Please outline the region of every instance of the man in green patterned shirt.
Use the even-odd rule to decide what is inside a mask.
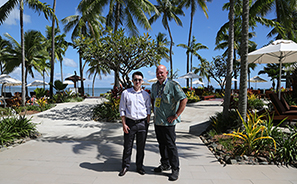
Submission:
[[[185,108],[187,102],[187,98],[183,91],[178,83],[167,78],[168,72],[164,65],[159,65],[156,70],[156,74],[158,81],[152,85],[152,90],[151,94],[152,104],[154,111],[154,122],[156,135],[159,145],[159,149],[161,157],[161,165],[153,170],[156,172],[163,172],[161,171],[172,169],[172,173],[169,177],[169,180],[174,181],[178,179],[179,173],[179,161],[177,148],[175,142],[176,139],[175,128],[176,123],[180,122],[180,116]]]

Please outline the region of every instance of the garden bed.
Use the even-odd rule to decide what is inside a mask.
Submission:
[[[225,140],[230,139],[230,137],[225,135],[216,135],[213,137],[211,137],[207,134],[202,134],[204,135],[200,135],[200,138],[203,142],[214,155],[218,160],[220,163],[226,165],[226,164],[243,165],[274,165],[274,162],[273,162],[268,159],[270,158],[265,155],[260,155],[254,156],[256,155],[251,155],[247,156],[247,155],[238,156],[234,156],[234,153],[226,148],[220,142],[220,140]]]

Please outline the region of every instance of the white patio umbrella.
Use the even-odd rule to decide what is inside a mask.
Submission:
[[[267,46],[264,47],[252,52],[248,54],[248,63],[278,63],[280,64],[279,83],[281,80],[281,73],[282,63],[290,63],[297,62],[297,44],[294,42],[290,40],[284,40],[280,39],[275,41]],[[278,97],[280,98],[281,92],[280,88],[279,91]],[[278,87],[281,88],[281,86]]]
[[[256,83],[255,86],[256,89],[257,87],[257,83],[262,82],[268,82],[268,81],[258,76],[255,76],[251,78],[247,81],[251,82]]]
[[[191,83],[193,84],[197,84],[204,85],[204,83],[199,80],[196,80]]]
[[[69,85],[74,84],[74,82],[69,80],[65,80],[64,82],[63,80],[63,84],[68,84]]]
[[[153,78],[153,79],[148,80],[148,82],[157,82],[159,80],[157,78]]]
[[[0,74],[0,84],[2,84],[1,94],[3,97],[3,92],[4,86],[15,86],[22,85],[22,82],[18,80],[13,78],[6,74],[2,74],[1,76]]]
[[[181,78],[187,79],[200,78],[198,79],[202,78],[202,77],[192,72],[188,72],[188,73],[179,77],[178,79],[183,79]],[[191,88],[192,86],[192,79],[191,81]]]
[[[28,87],[33,86],[37,86],[50,85],[46,82],[44,82],[40,80],[36,80],[31,83],[26,86]]]

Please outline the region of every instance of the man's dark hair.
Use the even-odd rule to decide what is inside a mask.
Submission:
[[[132,79],[134,79],[134,76],[137,75],[141,76],[143,80],[143,77],[144,79],[142,72],[138,71],[136,73],[135,71],[132,75]]]

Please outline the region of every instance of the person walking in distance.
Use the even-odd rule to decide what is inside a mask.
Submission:
[[[164,65],[159,65],[156,70],[156,76],[158,81],[152,85],[151,97],[154,114],[154,122],[156,137],[159,145],[159,149],[161,157],[160,161],[161,165],[153,170],[156,172],[160,172],[171,169],[172,173],[169,177],[169,181],[174,181],[178,179],[179,175],[179,163],[178,152],[175,141],[176,139],[175,127],[176,123],[180,122],[180,115],[184,110],[187,102],[187,98],[182,89],[178,83],[167,78],[168,72]]]
[[[124,134],[124,147],[122,159],[122,169],[119,174],[119,176],[124,176],[129,169],[130,165],[132,151],[134,139],[136,135],[136,148],[137,146],[136,162],[137,172],[142,175],[144,175],[145,171],[143,167],[144,153],[145,144],[147,136],[148,126],[150,120],[151,108],[151,102],[150,95],[144,90],[141,87],[143,80],[143,74],[140,72],[135,72],[132,76],[133,83],[133,87],[123,91],[120,102],[119,109],[120,114],[122,121],[123,128]]]

